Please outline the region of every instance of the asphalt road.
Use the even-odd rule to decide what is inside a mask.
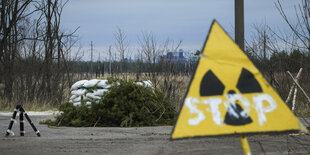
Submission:
[[[50,128],[45,125],[39,125],[38,121],[54,117],[51,115],[29,115],[40,132],[42,137],[37,137],[28,122],[25,122],[25,130],[26,132],[24,137],[19,136],[19,122],[13,125],[14,136],[4,137],[5,133],[7,129],[11,116],[0,114],[0,130],[2,134],[0,141],[0,155],[12,154],[17,155],[67,155],[92,154],[179,154],[239,154],[243,154],[240,142],[239,137],[220,137],[189,139],[173,141],[169,139],[172,126],[152,127],[126,128],[111,127],[81,128],[62,127]],[[252,154],[310,154],[310,135],[276,135],[272,136],[255,136],[247,137],[251,148]],[[310,126],[310,118],[304,120],[306,126]]]

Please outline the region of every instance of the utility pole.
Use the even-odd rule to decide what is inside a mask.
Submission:
[[[244,51],[245,50],[244,47],[244,0],[235,0],[235,42],[239,45],[240,49]]]
[[[91,40],[91,68],[90,69],[92,74],[93,70],[93,42]]]
[[[263,53],[264,51],[263,56],[264,60],[266,60],[266,53],[267,45],[267,41],[266,32],[264,28],[263,37]]]
[[[91,62],[93,62],[93,44],[91,40]]]
[[[109,54],[109,72],[112,76],[111,69],[111,59],[112,55],[111,50],[111,44],[109,47],[109,52],[108,50]]]
[[[98,53],[98,61],[101,62],[100,54],[100,50]]]

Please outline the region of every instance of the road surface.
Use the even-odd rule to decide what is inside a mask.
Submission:
[[[92,154],[169,154],[186,154],[190,155],[195,154],[244,154],[240,142],[239,137],[221,137],[203,138],[179,140],[175,141],[170,141],[170,134],[173,126],[128,128],[110,127],[81,128],[63,127],[47,127],[47,125],[39,125],[38,122],[53,117],[52,113],[45,114],[41,113],[28,113],[36,126],[40,130],[41,136],[38,138],[27,121],[25,123],[25,130],[26,132],[24,137],[19,137],[19,123],[13,124],[13,130],[16,136],[10,136],[7,138],[4,136],[10,120],[11,113],[0,113],[0,130],[2,133],[0,140],[0,155],[10,154],[19,155],[69,155]],[[252,153],[253,154],[310,154],[310,135],[276,135],[274,136],[252,136],[248,138]],[[306,126],[310,126],[310,117],[304,120]]]

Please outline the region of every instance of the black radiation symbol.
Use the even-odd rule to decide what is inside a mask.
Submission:
[[[200,89],[200,96],[204,97],[211,96],[219,95],[223,95],[223,94],[225,87],[223,84],[212,71],[213,70],[209,70],[204,76],[201,82]],[[248,124],[252,122],[252,120],[239,104],[239,103],[238,99],[235,103],[230,103],[227,109],[227,110],[224,121],[225,124],[235,126]],[[258,82],[255,78],[253,74],[251,72],[244,68],[243,67],[236,87],[242,94],[247,93],[258,93],[262,92],[262,89]],[[228,94],[228,98],[231,95],[235,94],[235,90],[229,90]]]

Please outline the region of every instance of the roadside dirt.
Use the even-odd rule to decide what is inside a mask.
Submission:
[[[4,155],[8,154],[21,155],[29,154],[34,155],[50,155],[55,154],[60,155],[99,154],[179,154],[243,154],[240,142],[238,137],[219,137],[178,140],[176,141],[170,141],[170,134],[173,126],[128,128],[108,127],[85,128],[55,127],[50,128],[45,125],[39,125],[38,122],[53,117],[52,113],[45,115],[38,115],[29,113],[30,117],[42,135],[38,138],[27,121],[25,123],[25,130],[26,132],[24,137],[19,137],[19,121],[13,125],[13,129],[15,136],[10,136],[7,138],[4,136],[10,120],[11,115],[0,113],[0,130],[2,134],[0,138],[0,154]],[[252,154],[310,154],[310,135],[276,135],[272,136],[254,136],[248,137],[249,143],[251,148]],[[310,117],[302,121],[308,126],[310,126]]]

